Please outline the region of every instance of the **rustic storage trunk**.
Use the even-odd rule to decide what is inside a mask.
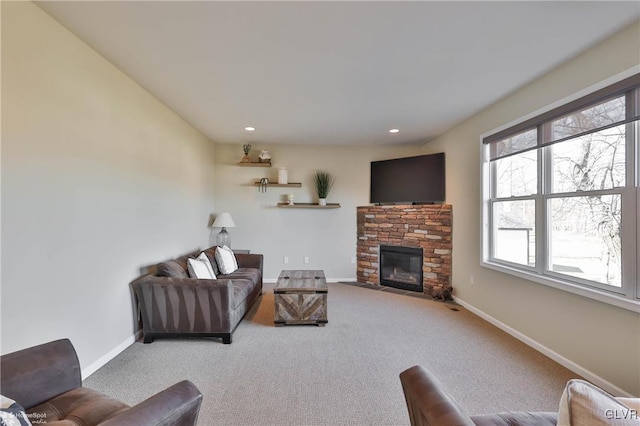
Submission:
[[[327,322],[327,302],[328,288],[323,270],[285,270],[281,272],[274,290],[275,310],[274,324],[278,326],[296,324],[314,324],[323,327]]]

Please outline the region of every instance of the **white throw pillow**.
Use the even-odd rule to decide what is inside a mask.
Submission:
[[[625,426],[640,426],[640,413],[635,409],[624,404],[603,390],[592,384],[583,380],[572,379],[567,384],[561,398],[557,426],[606,426],[610,425]]]
[[[639,417],[640,415],[640,398],[632,398],[620,397],[616,397],[617,402],[618,401],[624,405],[632,409],[637,411]]]
[[[208,269],[212,278],[212,279],[216,279],[216,276],[214,272],[213,267],[210,260],[207,255],[203,252],[195,259],[204,263]]]
[[[215,258],[221,273],[225,275],[230,274],[237,270],[238,266],[236,258],[233,252],[227,245],[221,247],[217,247],[215,253]]]
[[[0,425],[5,426],[30,426],[32,425],[23,407],[13,400],[0,394]]]
[[[203,251],[196,259],[191,258],[187,260],[189,275],[191,278],[206,279],[216,279],[215,273],[213,272],[213,268],[208,258]]]
[[[8,408],[15,403],[15,400],[12,399],[0,394],[0,409],[6,409]]]

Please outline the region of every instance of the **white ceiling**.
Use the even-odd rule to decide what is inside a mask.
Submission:
[[[130,1],[90,2],[46,1],[37,4],[213,141],[221,143],[256,143],[368,145],[422,144],[639,18],[640,2],[481,2],[402,2],[324,1],[308,2]],[[257,129],[252,135],[243,130],[246,125]],[[401,129],[397,135],[387,133],[393,127]]]

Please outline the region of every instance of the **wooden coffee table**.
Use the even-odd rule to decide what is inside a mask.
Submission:
[[[275,311],[274,322],[276,326],[299,324],[314,324],[323,327],[327,322],[327,298],[328,288],[323,270],[282,270],[274,289]]]

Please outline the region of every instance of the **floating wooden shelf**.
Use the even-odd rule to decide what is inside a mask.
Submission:
[[[303,185],[299,182],[293,182],[286,184],[273,183],[269,183],[265,186],[272,187],[300,187]],[[257,182],[254,182],[254,186],[259,186],[261,185],[259,181],[255,181]]]
[[[266,163],[254,162],[249,163],[245,162],[240,162],[236,164],[241,167],[271,167],[271,163],[270,162]]]
[[[327,203],[327,205],[322,206],[316,203],[296,203],[292,205],[285,203],[278,203],[277,207],[282,208],[315,209],[335,209],[341,207],[339,203]]]

